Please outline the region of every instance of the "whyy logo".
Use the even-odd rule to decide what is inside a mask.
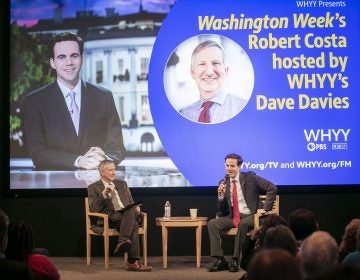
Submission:
[[[327,148],[327,144],[323,142],[335,142],[339,143],[340,142],[343,144],[348,141],[348,139],[351,129],[335,129],[329,128],[331,129],[311,129],[309,130],[305,129],[303,130],[305,137],[306,141],[308,142],[307,147],[308,151],[321,150],[326,150]],[[317,143],[320,142],[322,143]]]

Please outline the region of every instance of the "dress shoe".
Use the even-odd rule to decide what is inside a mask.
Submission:
[[[148,266],[141,264],[137,261],[133,263],[128,263],[127,266],[127,271],[131,271],[144,272],[148,272],[152,271],[152,267],[150,266]]]
[[[218,258],[212,265],[207,268],[209,272],[215,272],[229,269],[229,267],[227,261],[223,258]]]
[[[238,272],[239,270],[239,264],[237,259],[233,259],[229,266],[229,271],[232,272]]]
[[[124,240],[119,242],[118,242],[114,250],[114,254],[116,255],[120,255],[125,253],[128,252],[131,246],[131,241],[129,240]]]

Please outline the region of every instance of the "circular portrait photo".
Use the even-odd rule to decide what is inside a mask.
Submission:
[[[183,42],[173,51],[168,60],[164,72],[164,85],[167,97],[174,108],[184,117],[193,122],[208,124],[212,124],[224,122],[236,116],[244,109],[252,94],[254,83],[254,73],[252,64],[246,52],[234,41],[226,37],[214,34],[204,34],[192,37]]]

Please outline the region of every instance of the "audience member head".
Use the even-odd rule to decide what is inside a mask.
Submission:
[[[268,229],[266,232],[264,240],[263,247],[265,249],[283,249],[287,251],[293,256],[295,257],[297,253],[297,245],[295,237],[291,230],[286,226],[284,225],[278,225],[276,226]]]
[[[23,221],[14,221],[9,224],[8,235],[8,245],[5,254],[7,258],[23,262],[26,262],[28,255],[32,253],[33,247],[33,231],[30,225]]]
[[[323,273],[332,268],[337,264],[338,254],[338,246],[336,240],[328,233],[324,231],[316,231],[306,238],[301,245],[298,256],[299,256],[300,265],[304,280],[305,279],[312,279],[317,276]]]
[[[351,252],[356,251],[356,242],[358,229],[360,228],[360,219],[354,219],[350,221],[350,223],[345,227],[345,231],[342,237],[342,239],[339,248],[339,252],[343,252],[347,253]]]
[[[318,230],[318,224],[316,221],[314,213],[307,209],[297,209],[295,210],[289,214],[288,221],[289,228],[291,229],[295,236],[296,240],[300,241],[304,239],[310,235],[314,232]]]
[[[11,241],[8,242],[10,231],[9,226],[9,219],[7,215],[1,210],[0,211],[0,264],[1,268],[0,269],[0,279],[18,279],[27,280],[34,279],[32,275],[28,265],[24,262],[20,262],[8,259],[6,253]]]
[[[264,238],[267,230],[272,227],[274,227],[278,225],[283,225],[287,226],[287,224],[286,220],[282,217],[276,214],[271,214],[264,217],[259,230],[258,233],[255,234],[255,236],[259,241],[259,246],[262,247],[263,245]]]
[[[267,229],[271,227],[274,227],[278,225],[283,225],[287,226],[287,224],[286,220],[282,217],[276,214],[269,214],[271,215],[267,215],[265,219],[263,221],[261,225],[262,229]]]
[[[301,274],[295,258],[291,254],[286,251],[282,249],[264,249],[257,252],[250,262],[247,273],[247,280],[290,280],[288,279],[297,280],[301,280]]]
[[[8,231],[9,219],[7,215],[0,209],[0,253],[4,253],[7,246],[7,241],[8,239],[7,234],[8,236]]]
[[[356,247],[354,251],[352,252],[348,252],[345,256],[344,252],[339,252],[339,262],[342,262],[343,265],[350,266],[357,266],[360,270],[360,227],[358,227],[356,237]],[[359,275],[360,277],[360,272]]]

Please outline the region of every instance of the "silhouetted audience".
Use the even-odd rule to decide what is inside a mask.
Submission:
[[[253,234],[250,241],[249,241],[248,245],[243,252],[243,254],[241,262],[241,267],[246,270],[247,267],[251,259],[255,252],[256,252],[263,247],[263,244],[266,232],[269,228],[274,227],[281,224],[282,225],[287,225],[287,224],[286,220],[282,217],[278,215],[274,214],[270,214],[263,217],[260,226],[260,228],[255,232]]]
[[[300,264],[300,268],[302,272],[303,279],[314,279],[337,265],[338,255],[338,246],[336,241],[328,232],[322,231],[317,231],[313,233],[302,242],[298,255]]]
[[[302,241],[311,234],[319,229],[319,226],[316,220],[314,213],[307,209],[301,208],[293,211],[289,214],[288,219],[288,223],[289,227],[292,231],[294,234],[297,241],[298,247],[300,247]]]
[[[301,280],[301,274],[297,263],[295,258],[288,252],[282,249],[262,249],[255,254],[253,258],[250,262],[246,278],[242,279],[251,280]]]
[[[293,257],[295,257],[297,253],[297,245],[295,237],[291,230],[286,226],[284,225],[277,225],[277,226],[269,228],[266,232],[264,240],[263,247],[265,249],[283,249],[290,253]]]
[[[0,209],[0,280],[12,280],[16,279],[27,280],[33,279],[29,268],[27,264],[18,261],[12,260],[5,258],[5,251],[7,247],[8,241],[8,233],[9,219],[7,215]]]
[[[288,225],[286,220],[281,216],[274,214],[270,214],[264,218],[259,229],[254,235],[254,239],[258,240],[257,241],[257,247],[260,248],[264,245],[263,244],[267,230],[270,228],[280,225],[284,225],[286,226]]]
[[[359,280],[360,278],[360,267],[358,266],[351,266],[343,265],[339,264],[333,268],[313,279],[316,280]]]
[[[356,239],[358,230],[360,227],[360,219],[353,219],[346,225],[345,230],[342,239],[339,246],[339,262],[342,262],[347,255],[352,252],[356,251]]]
[[[46,255],[32,253],[34,244],[34,240],[33,231],[30,225],[23,221],[14,221],[9,224],[8,235],[8,245],[5,253],[7,258],[18,261],[22,262],[27,263],[30,268],[33,275],[33,280],[57,280],[61,278],[55,266]]]
[[[345,265],[357,266],[360,267],[360,226],[357,230],[356,241],[356,249],[355,251],[350,253],[344,258],[343,263]]]

